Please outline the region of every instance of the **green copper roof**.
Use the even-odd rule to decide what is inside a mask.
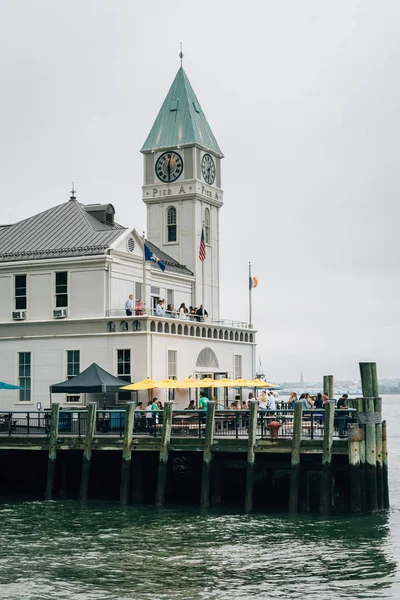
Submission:
[[[181,66],[166,97],[153,126],[141,150],[143,152],[161,149],[195,144],[213,152],[219,156],[223,155],[213,134],[198,100],[193,90],[185,72]]]

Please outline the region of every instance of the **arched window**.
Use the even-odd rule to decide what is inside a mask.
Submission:
[[[213,368],[219,368],[219,363],[216,355],[214,351],[208,347],[204,347],[200,352],[197,358],[196,363],[196,367]]]
[[[177,212],[175,207],[171,206],[167,208],[167,242],[177,242]]]
[[[210,244],[210,210],[207,208],[205,208],[204,215],[204,228],[205,242],[206,244]]]

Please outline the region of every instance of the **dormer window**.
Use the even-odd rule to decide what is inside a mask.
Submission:
[[[175,207],[171,206],[167,208],[167,242],[177,242],[177,212]]]

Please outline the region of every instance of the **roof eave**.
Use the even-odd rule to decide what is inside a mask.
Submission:
[[[192,147],[197,147],[219,158],[224,158],[224,154],[220,151],[215,150],[214,148],[210,148],[197,142],[191,142],[184,144],[177,144],[165,146],[161,146],[153,148],[143,146],[140,152],[143,154],[147,154],[154,153],[162,151]]]

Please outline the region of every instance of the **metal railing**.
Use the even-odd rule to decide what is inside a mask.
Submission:
[[[24,436],[31,436],[44,437],[48,436],[50,430],[51,416],[51,412],[39,411],[12,411],[14,412],[2,413],[0,415],[0,436],[7,435]]]
[[[49,435],[51,422],[51,411],[13,411],[0,414],[0,436],[37,437],[45,437]],[[259,410],[257,418],[257,439],[291,439],[293,435],[294,411],[289,409],[277,409],[275,410]],[[248,437],[249,421],[249,410],[215,410],[214,438],[232,437],[236,439]],[[201,438],[205,435],[206,421],[206,410],[174,410],[172,415],[171,438],[184,437]],[[126,410],[122,409],[117,410],[111,409],[103,410],[96,410],[95,436],[110,436],[122,438],[124,434]],[[84,410],[75,411],[66,409],[60,411],[58,430],[60,436],[69,435],[81,438],[86,434],[88,411]],[[135,411],[134,417],[133,436],[161,436],[164,411],[145,411]],[[324,409],[319,409],[303,410],[302,427],[302,438],[321,439],[324,435]],[[334,419],[334,437],[346,437],[348,425],[357,422],[355,409],[336,409]]]
[[[204,323],[236,328],[243,329],[247,329],[249,324],[245,321],[238,321],[227,319],[207,317],[203,318],[199,316],[186,314],[184,317],[177,311],[170,311],[164,310],[162,315],[156,313],[156,309],[151,308],[141,309],[141,314],[136,314],[134,308],[131,315],[127,316],[125,309],[110,309],[106,311],[106,317],[123,318],[130,320],[139,320],[150,317],[166,319],[172,319],[175,321],[179,321],[182,323]]]

